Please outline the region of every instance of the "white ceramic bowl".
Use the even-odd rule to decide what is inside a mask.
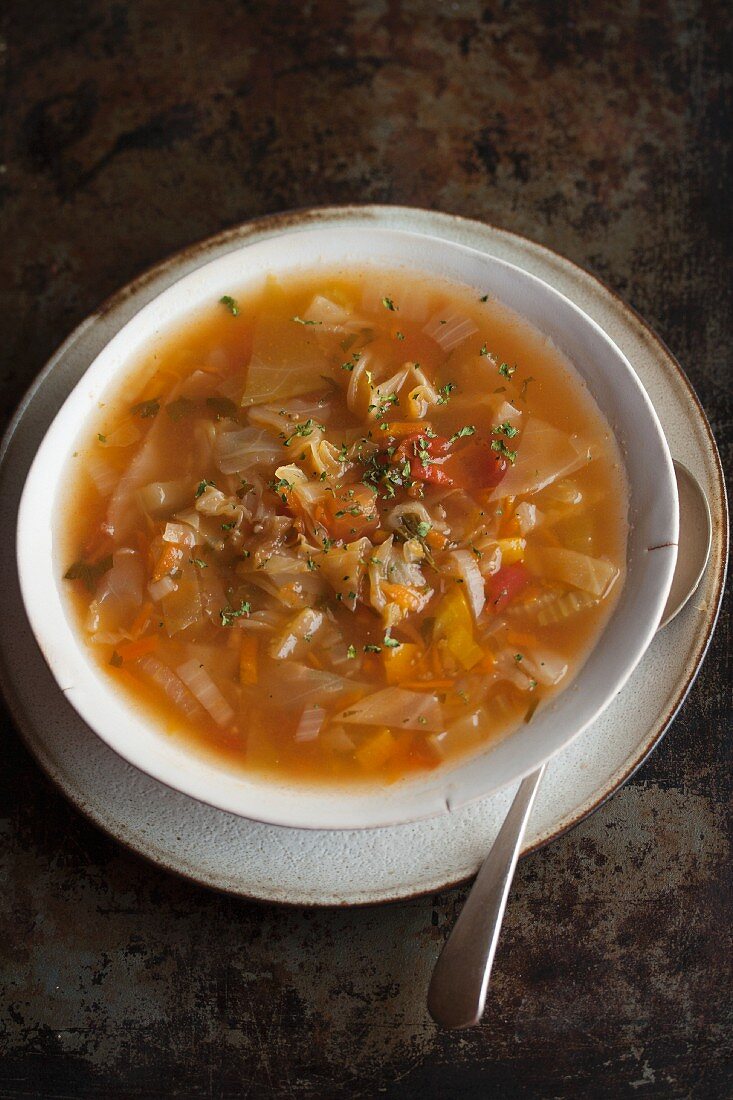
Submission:
[[[568,299],[537,278],[505,262],[435,237],[389,230],[323,228],[291,231],[235,250],[204,265],[174,284],[134,316],[98,355],[61,408],[43,440],[27,478],[19,508],[17,547],[22,596],[36,639],[59,686],[88,725],[116,752],[146,773],[191,796],[232,813],[262,821],[301,828],[362,828],[404,823],[447,812],[521,778],[564,747],[597,717],[624,685],[654,635],[666,601],[676,560],[678,504],[671,457],[654,409],[631,365],[603,331]],[[156,337],[195,310],[233,290],[259,283],[265,273],[367,263],[384,267],[405,267],[487,291],[530,321],[570,358],[616,433],[625,459],[630,492],[630,524],[625,585],[610,621],[574,682],[546,706],[534,721],[494,747],[456,767],[440,769],[424,778],[386,788],[326,790],[237,775],[196,755],[155,727],[99,670],[75,626],[62,581],[63,567],[54,533],[67,462],[84,427],[108,392],[113,392],[129,364]]]

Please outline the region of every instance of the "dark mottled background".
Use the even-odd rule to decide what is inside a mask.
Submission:
[[[730,449],[730,141],[729,10],[722,2],[665,2],[328,2],[7,0],[0,6],[3,140],[0,174],[0,353],[3,414],[7,414],[54,347],[103,297],[168,252],[251,216],[297,206],[362,200],[417,204],[484,218],[542,241],[596,272],[646,316],[689,371],[724,449]],[[581,827],[521,864],[500,948],[489,1010],[480,1030],[440,1035],[425,1012],[428,971],[465,891],[368,911],[302,912],[239,903],[162,874],[108,840],[70,809],[39,772],[4,718],[0,946],[3,958],[0,1093],[3,1097],[466,1097],[731,1097],[731,900],[726,813],[730,796],[728,621],[723,621],[697,685],[664,743],[628,786]]]

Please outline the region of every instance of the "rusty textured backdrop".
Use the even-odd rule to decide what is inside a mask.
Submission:
[[[620,2],[256,2],[252,0],[6,0],[1,6],[4,148],[0,177],[1,250],[0,383],[6,416],[54,347],[105,295],[168,252],[250,216],[295,206],[360,200],[419,204],[482,218],[536,238],[598,273],[652,323],[689,371],[724,449],[730,446],[730,77],[725,74],[731,22],[724,3],[687,0]],[[731,791],[726,619],[688,703],[658,751],[625,789],[578,829],[521,864],[497,960],[491,1005],[480,1030],[440,1035],[425,1014],[424,997],[430,968],[465,890],[370,911],[302,912],[239,903],[159,873],[103,836],[65,804],[31,761],[5,717],[0,780],[2,815],[0,1094],[4,1097],[425,1097],[726,1097],[732,1095],[730,970],[732,906],[726,813]]]

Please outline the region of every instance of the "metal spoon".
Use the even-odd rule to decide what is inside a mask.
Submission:
[[[545,764],[522,781],[494,844],[480,870],[463,908],[435,966],[428,993],[428,1009],[435,1022],[446,1028],[463,1028],[478,1024],[483,1014],[490,975],[509,892],[534,800],[545,769]],[[671,589],[659,627],[665,627],[686,604],[698,586],[707,565],[712,541],[712,525],[708,501],[697,480],[681,463],[674,461],[679,498],[681,539]]]

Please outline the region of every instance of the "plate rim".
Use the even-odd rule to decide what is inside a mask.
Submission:
[[[522,858],[561,837],[596,811],[634,775],[662,740],[687,697],[707,653],[717,622],[723,597],[729,552],[728,502],[721,458],[705,410],[680,363],[660,336],[622,296],[593,273],[545,244],[486,220],[415,206],[372,203],[300,207],[248,219],[184,246],[149,265],[107,297],[72,330],[46,362],[20,398],[0,441],[0,465],[4,460],[26,412],[39,389],[65,355],[87,330],[167,271],[186,264],[222,246],[261,232],[273,236],[324,221],[342,221],[350,217],[419,216],[469,228],[473,226],[538,252],[559,263],[610,298],[621,312],[627,314],[677,375],[703,423],[706,434],[704,449],[712,459],[719,499],[720,539],[720,567],[704,630],[688,654],[689,673],[676,688],[662,719],[656,722],[627,767],[597,799],[561,823],[558,828],[522,848]],[[65,781],[26,732],[26,721],[0,652],[0,689],[25,747],[47,777],[85,818],[122,846],[149,863],[187,881],[249,901],[300,908],[361,907],[406,901],[458,886],[470,880],[474,875],[457,877],[440,885],[384,898],[334,901],[272,899],[211,881],[170,862],[150,845],[146,851],[97,815]],[[421,229],[413,227],[409,232],[422,233]]]

